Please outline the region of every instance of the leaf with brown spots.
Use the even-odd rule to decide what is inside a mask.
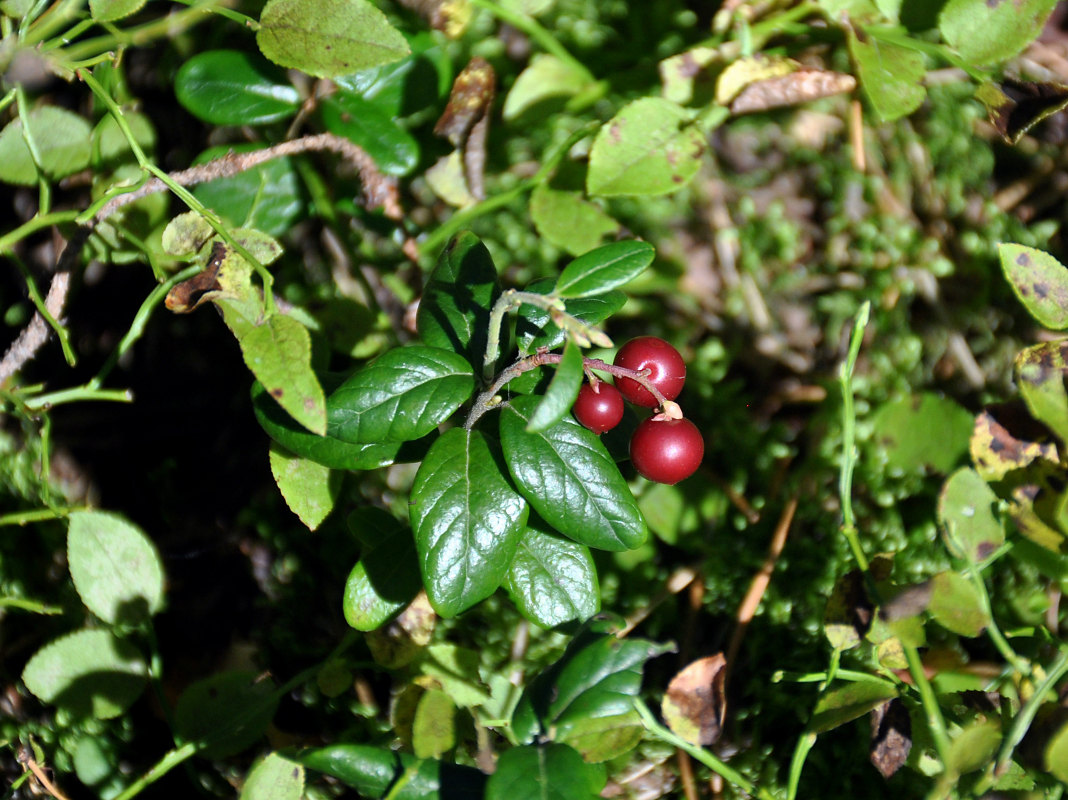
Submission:
[[[1068,330],[1068,269],[1052,256],[1042,251],[1019,244],[1002,243],[997,247],[1004,274],[1017,296],[1032,316],[1041,324],[1053,330]]]
[[[662,714],[667,725],[676,735],[693,744],[707,746],[715,742],[721,734],[726,712],[726,702],[724,685],[726,661],[722,653],[717,654],[694,661],[677,674],[670,682],[662,705]]]
[[[1068,443],[1068,393],[1065,386],[1065,377],[1068,372],[1068,339],[1055,342],[1047,342],[1024,349],[1017,356],[1014,363],[1018,387],[1028,408],[1035,419],[1047,426],[1062,443]]]
[[[871,713],[871,726],[872,732],[869,756],[872,763],[883,776],[888,779],[905,763],[912,746],[911,723],[907,709],[898,697],[876,707]]]
[[[1048,431],[1028,414],[1024,405],[1018,402],[988,407],[977,416],[970,443],[970,453],[977,472],[988,482],[1002,480],[1012,472],[1024,470],[1036,462],[1047,462],[1051,466],[1056,466],[1059,462],[1055,445],[1048,441]]]
[[[857,84],[854,76],[805,67],[792,59],[757,56],[736,60],[721,73],[716,90],[716,101],[729,107],[733,114],[751,113],[781,107],[795,105],[835,94],[852,91]]]
[[[945,483],[939,497],[938,516],[942,531],[944,544],[951,555],[978,564],[990,557],[1005,541],[1003,523],[996,513],[998,497],[989,486],[973,469],[961,469],[954,473]]]

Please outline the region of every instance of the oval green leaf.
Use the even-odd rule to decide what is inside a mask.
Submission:
[[[77,717],[114,718],[123,713],[140,695],[147,681],[148,671],[142,655],[135,646],[104,629],[77,631],[52,641],[33,655],[22,673],[22,679],[28,690],[41,700],[68,710]]]
[[[247,777],[238,800],[300,800],[304,790],[304,766],[276,753],[270,753],[266,758],[254,767]]]
[[[548,629],[570,622],[584,621],[600,610],[600,594],[595,564],[588,548],[570,540],[529,526],[520,538],[516,553],[506,576],[505,586],[520,612],[529,620]]]
[[[948,551],[957,558],[963,558],[975,564],[981,563],[1003,544],[1005,539],[1004,526],[994,512],[998,503],[998,497],[986,482],[972,469],[964,468],[954,473],[945,483],[939,497],[938,514],[943,530],[943,540]]]
[[[1047,426],[1062,442],[1068,442],[1068,391],[1065,386],[1064,377],[1068,369],[1068,342],[1061,340],[1030,346],[1019,352],[1014,360],[1014,366],[1017,384],[1029,411],[1035,419]]]
[[[819,699],[814,710],[810,726],[811,732],[818,733],[829,731],[866,714],[878,706],[898,695],[897,689],[891,682],[880,680],[865,680],[829,689]]]
[[[973,584],[959,573],[946,571],[935,575],[931,580],[931,596],[927,609],[935,621],[950,631],[966,637],[976,637],[980,635],[990,619],[983,609],[981,596]]]
[[[412,725],[412,745],[415,755],[419,758],[438,758],[456,746],[456,725],[457,707],[448,694],[440,689],[431,688],[425,691],[418,700]]]
[[[606,769],[602,766],[586,763],[576,750],[562,743],[511,748],[502,754],[486,786],[485,800],[543,800],[548,797],[554,800],[597,800],[606,784]]]
[[[342,604],[344,616],[349,625],[357,630],[366,631],[376,630],[408,605],[423,586],[412,532],[397,520],[375,509],[367,509],[350,515],[349,526],[365,542],[367,533],[374,537],[374,543],[367,543],[360,560],[351,571],[345,585]]]
[[[1049,740],[1044,753],[1044,760],[1047,771],[1062,782],[1068,784],[1068,721],[1065,721]]]
[[[955,49],[966,62],[978,66],[993,64],[1011,58],[1020,52],[1041,33],[1046,20],[1056,5],[1056,0],[1014,0],[1010,2],[995,2],[991,0],[948,0],[939,16],[938,27],[946,42]]]
[[[961,775],[984,767],[994,758],[1002,739],[1001,727],[995,719],[975,720],[963,728],[952,741],[947,757],[946,769],[952,774]]]
[[[335,77],[398,60],[410,53],[406,40],[388,21],[385,15],[367,0],[268,0],[262,11],[256,37],[259,48],[268,59],[284,67],[294,68],[318,77]]]
[[[247,749],[264,734],[274,715],[278,702],[272,682],[268,679],[261,680],[252,671],[233,670],[217,673],[190,685],[179,698],[174,711],[174,731],[184,742],[193,742],[199,745],[198,754],[206,758],[217,759],[225,758]]]
[[[1018,298],[1032,316],[1041,324],[1053,330],[1062,330],[1068,327],[1068,269],[1052,256],[1042,251],[1019,244],[1002,243],[997,246],[1003,272]]]
[[[184,63],[175,76],[175,94],[180,104],[197,118],[215,125],[261,125],[286,119],[296,113],[301,103],[299,92],[287,79],[284,71],[255,55],[234,50],[222,49],[199,53]]]
[[[631,491],[612,458],[598,436],[567,416],[546,430],[536,433],[527,432],[526,427],[532,418],[540,398],[520,396],[502,409],[500,424],[501,442],[510,472],[518,488],[538,514],[557,530],[581,544],[600,549],[617,551],[637,548],[647,539],[647,527]]]
[[[395,800],[442,800],[442,787],[447,787],[448,797],[459,798],[463,797],[482,798],[486,777],[482,772],[470,766],[456,765],[431,759],[420,760],[410,754],[358,744],[336,744],[302,752],[294,757],[308,768],[335,777],[365,797],[383,797],[392,785],[394,789],[390,796]],[[402,775],[406,778],[404,784],[397,781]]]
[[[452,415],[472,394],[475,383],[471,366],[464,358],[444,349],[415,345],[389,350],[351,376],[331,395],[333,435],[347,442],[400,442],[418,439],[433,430]]]
[[[452,83],[452,63],[442,42],[436,37],[435,32],[423,31],[408,38],[411,54],[402,60],[356,72],[334,79],[340,93],[356,95],[374,103],[378,108],[394,119],[422,112],[448,96]]]
[[[624,285],[642,273],[653,261],[655,251],[651,244],[640,241],[621,241],[602,246],[585,254],[571,262],[560,274],[554,294],[566,298],[576,298],[602,294]]]
[[[317,378],[310,365],[311,347],[310,335],[305,327],[293,317],[276,312],[264,314],[247,302],[221,297],[214,300],[222,314],[225,322],[237,338],[245,362],[252,373],[266,388],[268,394],[295,420],[313,433],[325,434],[327,424],[325,397]]]
[[[490,312],[501,293],[496,270],[487,248],[475,234],[465,230],[453,237],[444,249],[427,281],[417,314],[417,330],[426,344],[465,355],[475,368],[481,370],[486,349]]]
[[[923,54],[918,51],[881,41],[862,41],[850,27],[849,49],[856,66],[858,78],[872,107],[882,122],[888,122],[913,113],[922,103],[927,94],[922,82],[926,72]]]
[[[540,432],[554,425],[570,411],[578,395],[584,374],[582,351],[573,341],[569,341],[544,396],[535,410],[526,428],[527,432]]]
[[[454,427],[442,435],[431,447],[418,471],[411,491],[410,512],[420,564],[429,600],[437,612],[444,617],[454,616],[492,594],[502,582],[514,557],[520,533],[525,525],[529,509],[523,498],[515,492],[505,476],[499,454],[493,452],[481,432]]]
[[[402,443],[398,442],[378,443],[354,443],[343,441],[332,434],[337,424],[332,397],[327,398],[327,432],[322,436],[312,433],[297,423],[271,398],[262,384],[257,381],[252,386],[252,407],[258,422],[268,435],[281,446],[293,453],[332,469],[341,470],[368,470],[390,465],[397,459]]]
[[[587,191],[594,196],[637,195],[656,195],[674,192],[686,185],[697,174],[706,145],[704,136],[693,122],[693,112],[663,98],[647,97],[631,102],[600,128],[590,152]]]
[[[529,207],[531,219],[539,235],[552,244],[576,256],[586,252],[598,246],[605,235],[618,232],[620,223],[593,203],[583,198],[581,192],[561,191],[550,188],[548,184],[539,184],[531,194]]]
[[[892,469],[910,472],[920,472],[929,469],[948,474],[967,454],[974,423],[973,416],[953,400],[931,393],[921,393],[886,402],[875,412],[872,422],[874,430],[871,440],[872,455],[886,459],[886,465]]]
[[[565,98],[578,94],[588,83],[588,77],[574,67],[561,61],[554,56],[546,54],[537,54],[531,60],[529,65],[518,75],[505,101],[501,116],[506,120],[512,120],[543,101],[553,98]]]
[[[395,122],[394,118],[377,105],[357,96],[349,94],[339,94],[322,100],[321,111],[324,125],[328,131],[345,138],[364,149],[382,172],[391,175],[406,175],[412,171],[419,160],[419,145],[415,138]]]
[[[43,106],[28,112],[29,136],[34,144],[40,167],[47,179],[58,179],[83,169],[89,164],[91,152],[91,129],[89,123],[77,114],[54,106]],[[0,131],[0,181],[22,185],[34,185],[39,177],[38,167],[26,140],[21,119],[15,119]]]
[[[554,740],[565,740],[569,735],[581,733],[590,719],[624,715],[633,712],[632,700],[640,691],[644,663],[651,658],[674,649],[673,644],[659,644],[639,639],[620,640],[614,636],[595,632],[587,628],[574,639],[552,669],[542,673],[529,684],[520,699],[512,718],[513,731],[520,742],[527,743],[543,732],[552,731]]]
[[[137,527],[119,515],[100,511],[79,511],[70,514],[67,544],[69,569],[76,589],[86,606],[99,618],[111,624],[138,624],[146,621],[161,608],[163,599],[163,570],[159,555],[152,541]]]

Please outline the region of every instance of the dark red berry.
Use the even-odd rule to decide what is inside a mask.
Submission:
[[[686,375],[686,365],[676,348],[658,337],[647,336],[632,339],[620,348],[613,362],[617,366],[636,371],[649,370],[648,380],[669,400],[674,400],[682,390]],[[616,386],[627,400],[637,405],[653,408],[659,404],[655,396],[635,380],[625,377],[616,377]]]
[[[664,484],[675,484],[693,474],[701,463],[704,453],[703,437],[695,425],[687,419],[676,419],[660,420],[649,418],[642,422],[635,431],[630,442],[630,454],[632,462],[639,473],[647,479]]]
[[[621,421],[624,411],[624,401],[622,395],[613,385],[600,381],[595,388],[588,383],[582,385],[572,410],[575,417],[580,423],[595,433],[600,434],[612,429]]]

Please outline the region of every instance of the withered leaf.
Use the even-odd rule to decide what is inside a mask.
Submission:
[[[839,578],[828,600],[824,616],[824,631],[832,647],[839,650],[850,649],[857,646],[870,627],[874,608],[864,589],[863,578],[859,570],[854,570]]]
[[[1042,83],[1005,78],[1001,83],[991,82],[983,84],[976,92],[976,97],[986,106],[991,124],[1008,143],[1015,144],[1038,123],[1068,107],[1068,86],[1051,82]]]
[[[454,82],[446,108],[433,129],[435,134],[447,138],[462,154],[465,176],[470,194],[477,199],[484,199],[483,177],[486,159],[486,148],[489,126],[489,112],[495,95],[496,79],[495,71],[485,59],[476,56],[467,65]]]
[[[852,75],[816,69],[803,68],[786,75],[754,82],[746,86],[730,104],[730,112],[736,115],[795,105],[833,95],[854,91],[857,82]]]
[[[1055,445],[1049,439],[1048,431],[1031,416],[1022,402],[1016,402],[988,407],[977,416],[970,443],[970,453],[977,472],[987,481],[1001,480],[1011,472],[1024,469],[1036,461],[1047,461],[1054,465],[1059,463]]]
[[[401,5],[415,12],[425,19],[428,24],[436,30],[444,32],[449,38],[457,38],[462,34],[471,16],[471,7],[468,0],[399,0]]]
[[[714,743],[720,736],[726,712],[725,688],[724,684],[726,661],[722,652],[694,661],[677,674],[670,682],[662,704],[662,713],[667,726],[677,735],[691,743],[704,746]]]
[[[174,286],[165,297],[165,307],[176,313],[189,313],[201,305],[206,299],[207,293],[221,289],[218,279],[219,269],[227,255],[227,247],[221,242],[217,241],[213,246],[205,270]]]
[[[871,726],[872,732],[870,750],[870,761],[887,780],[905,763],[912,746],[911,731],[911,722],[906,708],[899,698],[895,698],[871,710]]]

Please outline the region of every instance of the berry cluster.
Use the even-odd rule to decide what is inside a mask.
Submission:
[[[703,460],[704,448],[703,439],[695,424],[680,416],[681,412],[673,401],[682,390],[686,376],[686,368],[682,357],[672,345],[657,337],[645,336],[628,341],[618,352],[612,364],[616,367],[643,375],[645,380],[660,394],[660,399],[639,381],[627,376],[617,375],[615,386],[599,381],[583,385],[573,407],[573,415],[584,426],[598,434],[611,430],[621,421],[624,411],[624,398],[635,405],[651,408],[660,408],[660,412],[642,422],[635,431],[630,441],[630,457],[637,471],[649,480],[667,484],[674,484],[692,475]]]

